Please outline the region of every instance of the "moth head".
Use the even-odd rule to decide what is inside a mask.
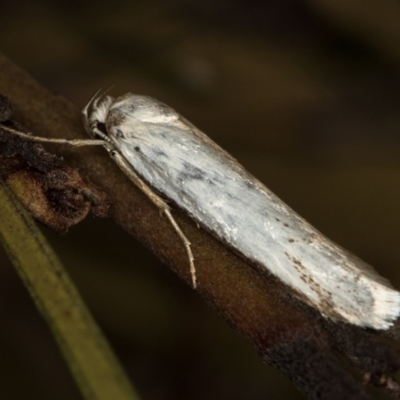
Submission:
[[[102,124],[106,124],[105,123],[110,107],[114,100],[114,98],[110,96],[104,96],[94,103],[92,109],[90,113],[90,120],[91,122],[95,121]]]
[[[90,137],[97,139],[99,138],[103,139],[107,139],[107,133],[105,130],[105,124],[110,107],[114,100],[111,96],[105,96],[103,92],[102,94],[99,90],[92,98],[85,107],[82,112],[83,120],[85,128]]]

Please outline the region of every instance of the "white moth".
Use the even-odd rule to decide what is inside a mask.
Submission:
[[[394,289],[367,264],[328,239],[297,214],[240,165],[237,161],[208,137],[168,106],[152,98],[129,93],[117,98],[95,94],[83,111],[84,126],[93,139],[86,144],[102,144],[124,172],[166,215],[183,241],[188,254],[194,287],[196,287],[196,277],[190,244],[171,214],[170,209],[163,199],[173,202],[188,213],[195,221],[263,270],[273,274],[290,287],[296,296],[321,312],[325,317],[379,330],[388,330],[400,313],[400,293]],[[69,143],[83,145],[85,141],[76,140]],[[153,192],[152,188],[161,194],[162,198]]]

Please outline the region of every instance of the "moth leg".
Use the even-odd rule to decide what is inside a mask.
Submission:
[[[183,242],[188,256],[190,267],[190,271],[193,288],[197,287],[196,273],[193,254],[191,250],[191,244],[190,242],[182,231],[171,213],[170,208],[167,203],[150,188],[129,166],[121,154],[116,151],[110,151],[110,155],[121,169],[136,186],[158,207],[161,212],[165,214],[175,231]]]
[[[3,125],[0,125],[0,128],[18,136],[34,142],[45,143],[51,143],[66,144],[78,147],[89,145],[98,145],[105,146],[104,140],[86,139],[72,139],[52,138],[48,138],[31,135]]]
[[[193,254],[191,250],[191,244],[190,242],[184,234],[175,220],[170,211],[168,205],[164,202],[165,207],[162,211],[166,215],[176,232],[183,242],[186,249],[187,254],[189,261],[190,267],[190,271],[192,282],[192,283],[194,290],[197,286],[196,271],[194,263],[194,259]]]

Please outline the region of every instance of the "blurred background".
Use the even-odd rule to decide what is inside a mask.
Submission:
[[[115,85],[111,93],[117,95],[129,92],[151,95],[173,107],[231,153],[248,169],[287,203],[326,235],[373,265],[399,289],[400,283],[400,2],[387,0],[354,0],[178,1],[61,1],[3,0],[1,5],[0,51],[29,72],[48,89],[67,97],[81,109],[98,88]],[[304,399],[302,395],[276,371],[260,362],[250,345],[226,325],[193,291],[132,238],[110,221],[90,217],[62,237],[43,227],[44,232],[64,263],[103,330],[106,334],[143,399]],[[0,248],[0,398],[78,400],[79,394],[45,324]]]

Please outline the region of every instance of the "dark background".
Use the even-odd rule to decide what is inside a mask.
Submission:
[[[176,1],[18,1],[1,1],[0,10],[0,51],[27,70],[47,88],[68,98],[82,108],[96,90],[116,84],[110,93],[117,95],[130,91],[150,95],[172,106],[235,156],[241,163],[292,207],[325,234],[373,265],[399,289],[400,285],[400,2],[385,0],[362,0]],[[184,283],[110,220],[89,218],[62,236],[43,228],[120,358],[143,399],[303,399],[292,385],[271,368],[261,363],[249,344],[231,329]],[[0,397],[16,399],[80,399],[79,394],[44,323],[0,248]]]

